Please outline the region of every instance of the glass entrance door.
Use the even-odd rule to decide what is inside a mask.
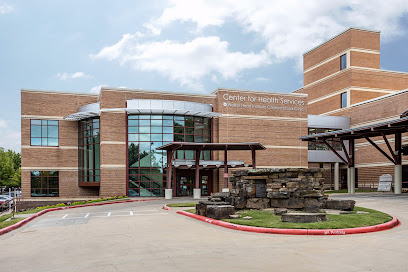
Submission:
[[[193,194],[194,181],[194,177],[190,175],[181,174],[179,178],[179,182],[180,196],[192,196]]]
[[[194,170],[190,169],[191,170],[183,169],[177,169],[177,176],[176,195],[180,197],[183,196],[193,196],[194,182],[195,178],[195,174]],[[209,170],[200,170],[200,187],[202,196],[206,196],[210,195],[211,191],[211,174]]]

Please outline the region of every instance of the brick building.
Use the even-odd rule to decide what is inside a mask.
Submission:
[[[380,69],[380,32],[362,29],[350,28],[331,39],[304,54],[304,86],[293,93],[308,93],[309,134],[315,133],[316,128],[318,133],[335,129],[355,128],[375,124],[400,118],[401,113],[408,109],[408,73]],[[387,174],[394,175],[394,165],[368,142],[364,139],[356,141],[355,146],[356,188],[364,188],[377,186],[380,175]],[[326,180],[340,179],[340,187],[347,188],[347,166],[323,145],[309,144],[309,167],[320,166],[326,168]],[[388,151],[385,141],[381,136],[371,139],[381,148]],[[403,182],[408,181],[407,160],[403,160]],[[336,122],[324,121],[325,117],[331,118],[336,117]],[[402,134],[402,144],[406,144],[408,137]],[[387,138],[392,145],[394,137]],[[316,149],[320,151],[318,157],[314,153]],[[338,150],[342,149],[337,144]],[[318,122],[313,122],[316,118]]]
[[[22,192],[24,197],[74,197],[126,195],[133,196],[163,196],[166,185],[166,151],[157,151],[157,147],[173,142],[225,143],[260,142],[267,150],[257,152],[257,167],[325,167],[327,185],[340,178],[340,185],[345,184],[344,164],[321,144],[301,142],[299,137],[304,135],[359,126],[397,118],[406,109],[408,95],[408,73],[380,70],[380,32],[351,28],[304,54],[304,87],[291,93],[279,93],[223,89],[219,89],[208,95],[173,93],[103,87],[99,94],[86,94],[31,90],[21,90],[22,176]],[[378,176],[384,173],[393,174],[392,166],[375,150],[364,141],[357,141],[356,149],[357,186],[378,182]],[[208,151],[200,153],[200,182],[201,196],[223,189],[224,171],[223,167],[208,167],[224,160],[224,152]],[[172,179],[173,196],[193,195],[194,173],[191,161],[195,159],[194,152],[180,150],[175,153],[174,169]],[[228,155],[228,167],[247,167],[251,161],[251,153],[246,151],[230,151]],[[380,146],[386,144],[380,139],[372,139]],[[338,143],[333,142],[334,148],[339,148]]]

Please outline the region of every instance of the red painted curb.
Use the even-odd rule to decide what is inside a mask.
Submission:
[[[400,223],[398,219],[394,217],[391,221],[381,224],[367,227],[363,227],[340,229],[286,229],[270,228],[247,226],[243,225],[239,225],[218,220],[194,214],[184,211],[179,211],[176,213],[183,215],[211,224],[220,226],[226,228],[243,231],[259,233],[279,234],[294,235],[343,235],[363,233],[374,232],[390,229],[400,225]]]
[[[80,205],[72,206],[66,206],[46,209],[34,214],[31,216],[8,227],[1,229],[0,230],[0,236],[14,230],[23,226],[29,222],[42,215],[49,212],[54,211],[68,209],[84,207],[105,205],[122,203],[127,202],[135,202],[148,201],[159,200],[157,199],[142,199],[138,200],[129,200],[117,201],[101,203],[93,203]]]
[[[171,210],[171,208],[166,205],[164,205],[162,209],[167,210]]]

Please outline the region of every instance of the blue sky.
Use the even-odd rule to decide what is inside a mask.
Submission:
[[[78,92],[98,92],[100,86],[122,87],[193,93],[209,93],[218,88],[233,88],[279,92],[290,92],[302,87],[302,53],[328,39],[351,26],[381,30],[381,65],[383,69],[408,72],[408,2],[404,0],[381,0],[362,1],[354,0],[332,1],[297,0],[253,1],[219,0],[215,1],[161,0],[139,1],[46,1],[0,0],[0,132],[0,146],[20,151],[20,92],[21,88]]]

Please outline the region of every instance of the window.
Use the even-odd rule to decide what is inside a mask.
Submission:
[[[78,138],[79,164],[79,182],[100,182],[100,146],[99,123],[99,118],[90,119],[82,120],[78,123],[78,129],[79,133]]]
[[[309,142],[308,145],[308,150],[329,150],[329,148],[323,143]],[[334,131],[337,129],[323,128],[308,128],[309,132],[308,134],[311,135]],[[328,139],[327,142],[329,144],[337,151],[341,151],[342,149],[342,147],[339,141],[337,140],[333,141],[335,140]]]
[[[128,179],[129,196],[163,196],[166,185],[166,173],[167,155],[166,151],[156,150],[156,148],[174,141],[188,142],[211,143],[212,137],[211,119],[202,117],[170,115],[129,115],[128,118]],[[191,151],[177,150],[174,158],[181,159],[195,159],[195,152]],[[211,160],[211,151],[202,151],[200,159]]]
[[[345,92],[341,94],[341,108],[347,107],[347,92]]]
[[[347,54],[343,54],[345,55],[341,55],[340,58],[340,70],[346,69],[347,67]]]
[[[59,171],[31,171],[31,197],[59,197]]]
[[[59,132],[59,125],[58,121],[54,120],[31,120],[31,146],[58,146],[59,144],[58,138]]]

